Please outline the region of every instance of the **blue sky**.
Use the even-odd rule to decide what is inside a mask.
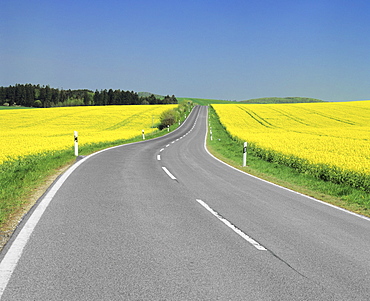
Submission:
[[[19,83],[32,83],[67,89],[114,89],[142,91],[188,97],[240,100],[263,97],[279,97],[292,96],[311,97],[326,100],[357,100],[370,99],[370,0],[350,0],[252,0],[182,0],[105,0],[101,1],[85,0],[1,0],[0,23],[0,86],[7,86]]]

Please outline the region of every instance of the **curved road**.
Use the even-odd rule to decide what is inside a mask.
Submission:
[[[323,203],[240,172],[213,158],[205,149],[207,107],[196,107],[183,125],[177,130],[164,137],[108,149],[77,162],[70,171],[58,180],[40,202],[1,255],[0,274],[0,300],[370,300],[370,220]]]

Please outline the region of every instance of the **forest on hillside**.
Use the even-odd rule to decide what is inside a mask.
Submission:
[[[6,87],[0,86],[0,105],[11,106],[19,106],[44,108],[51,107],[76,106],[91,105],[122,105],[175,104],[179,103],[174,95],[159,98],[152,94],[147,96],[140,97],[137,92],[120,90],[106,89],[94,92],[88,89],[68,90],[52,88],[48,85],[44,86],[29,84],[15,84],[17,85]]]

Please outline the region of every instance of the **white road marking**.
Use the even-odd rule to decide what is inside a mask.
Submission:
[[[266,251],[267,249],[261,245],[259,243],[239,229],[234,225],[223,217],[217,212],[215,211],[204,202],[200,199],[196,199],[196,201],[200,204],[207,210],[211,213],[226,225],[252,245],[257,249],[262,251]]]
[[[176,177],[175,177],[170,173],[166,167],[162,167],[162,168],[171,179],[176,180]]]
[[[176,142],[174,141],[171,142],[172,144]]]
[[[4,292],[13,272],[17,265],[25,246],[38,222],[56,193],[73,171],[87,159],[106,151],[112,149],[121,147],[126,145],[117,146],[105,149],[92,154],[77,162],[72,166],[59,178],[37,206],[36,208],[15,239],[0,263],[0,299]],[[173,179],[177,179],[164,167],[163,166],[164,171]],[[138,141],[140,142],[130,143],[130,145],[144,143],[144,141]],[[184,121],[181,125],[176,131],[186,124]],[[162,137],[152,138],[152,140],[162,139]],[[164,151],[163,147],[160,151]]]
[[[161,152],[165,149],[163,148],[159,150],[161,151],[159,152]]]
[[[118,148],[126,145],[117,146],[105,149],[92,154],[77,162],[68,169],[55,183],[43,198],[29,218],[11,245],[0,263],[0,299],[4,292],[13,272],[16,267],[26,245],[33,231],[44,212],[59,189],[76,168],[89,158],[111,149]],[[164,167],[161,168],[173,179],[177,179]],[[136,144],[143,143],[143,141],[139,141],[131,144]],[[162,137],[152,138],[152,140],[162,139]],[[185,123],[184,121],[181,125],[176,131],[182,127]],[[161,153],[164,149],[163,147],[160,151]],[[170,147],[169,143],[166,147]],[[185,135],[184,136],[179,139],[182,139]]]
[[[84,158],[73,165],[62,175],[52,187],[42,200],[38,205],[22,229],[19,233],[4,257],[0,264],[0,299],[15,269],[22,254],[24,248],[38,222],[51,201],[59,189],[69,176],[78,166],[84,162],[86,158]]]
[[[161,156],[159,155],[157,155],[157,160],[160,161],[161,160]]]
[[[208,132],[208,123],[207,126],[207,130],[205,135],[204,144],[204,148],[207,153],[216,160],[225,165],[235,170],[248,176],[259,180],[273,186],[278,187],[282,189],[293,193],[304,197],[326,206],[331,207],[338,210],[360,218],[363,219],[370,221],[370,218],[366,216],[355,213],[345,209],[326,202],[322,201],[310,196],[304,194],[285,187],[279,185],[260,178],[259,178],[244,171],[236,168],[226,163],[219,159],[209,152],[209,151],[206,144]]]

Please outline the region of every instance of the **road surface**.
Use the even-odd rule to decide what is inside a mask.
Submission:
[[[205,147],[207,107],[196,107],[183,125],[177,130],[164,137],[113,148],[83,159],[56,182],[25,221],[1,254],[0,275],[0,288],[1,300],[228,300],[370,300],[370,220],[325,204],[313,199],[258,179],[227,166],[210,155]]]

